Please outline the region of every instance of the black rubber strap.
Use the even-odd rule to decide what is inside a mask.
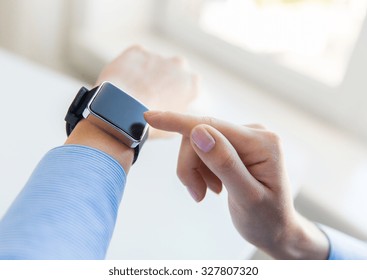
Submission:
[[[89,91],[89,90],[84,87],[82,87],[77,94],[69,108],[65,117],[66,125],[66,130],[67,136],[69,136],[78,123],[83,117],[83,114],[82,116],[84,110],[87,106],[89,102],[98,88],[99,87],[96,87]]]
[[[143,138],[140,142],[138,146],[134,148],[134,155],[133,164],[134,164],[138,157],[140,150],[140,149],[144,144],[148,137],[149,133],[149,127],[148,130],[145,134]]]
[[[78,123],[83,117],[83,112],[86,107],[91,99],[94,95],[98,88],[98,86],[89,91],[89,90],[84,87],[81,88],[70,106],[65,117],[66,125],[66,130],[67,136],[69,136]],[[140,149],[148,137],[148,131],[147,131],[138,146],[134,148],[134,153],[133,164],[135,163],[138,157]]]

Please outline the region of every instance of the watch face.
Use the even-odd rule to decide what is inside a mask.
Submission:
[[[136,141],[140,141],[147,125],[143,115],[144,112],[149,111],[146,107],[136,100],[115,86],[105,81],[99,89],[96,96],[90,105],[91,111],[102,119],[106,120],[115,127],[123,131]]]

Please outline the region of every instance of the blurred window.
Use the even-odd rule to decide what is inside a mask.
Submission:
[[[367,22],[366,18],[367,0],[159,0],[156,4],[159,17],[155,17],[156,28],[163,34],[197,51],[214,62],[265,88],[269,94],[283,96],[312,113],[323,117],[367,137],[367,129],[365,125],[367,114],[364,104],[367,104],[367,80],[365,76],[367,69]]]
[[[276,61],[292,69],[331,85],[339,84],[343,78],[348,61],[361,28],[366,12],[367,0],[236,0],[228,0],[224,1],[204,1],[197,11],[191,10],[191,14],[195,11],[197,22],[201,30],[231,44],[257,54],[263,54]]]

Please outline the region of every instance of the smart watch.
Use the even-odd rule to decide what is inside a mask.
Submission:
[[[148,125],[143,116],[144,112],[148,111],[147,107],[111,83],[106,81],[100,85],[90,90],[82,86],[69,108],[65,118],[67,135],[69,136],[72,131],[80,120],[84,118],[87,119],[116,138],[129,147],[134,149],[134,157],[133,164],[137,159],[139,152],[148,136]]]

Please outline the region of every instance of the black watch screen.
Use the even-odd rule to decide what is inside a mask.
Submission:
[[[110,83],[103,83],[97,92],[89,107],[92,112],[110,123],[110,124],[123,131],[135,140],[140,141],[142,138],[147,125],[143,115],[148,109],[148,108],[120,89]]]

